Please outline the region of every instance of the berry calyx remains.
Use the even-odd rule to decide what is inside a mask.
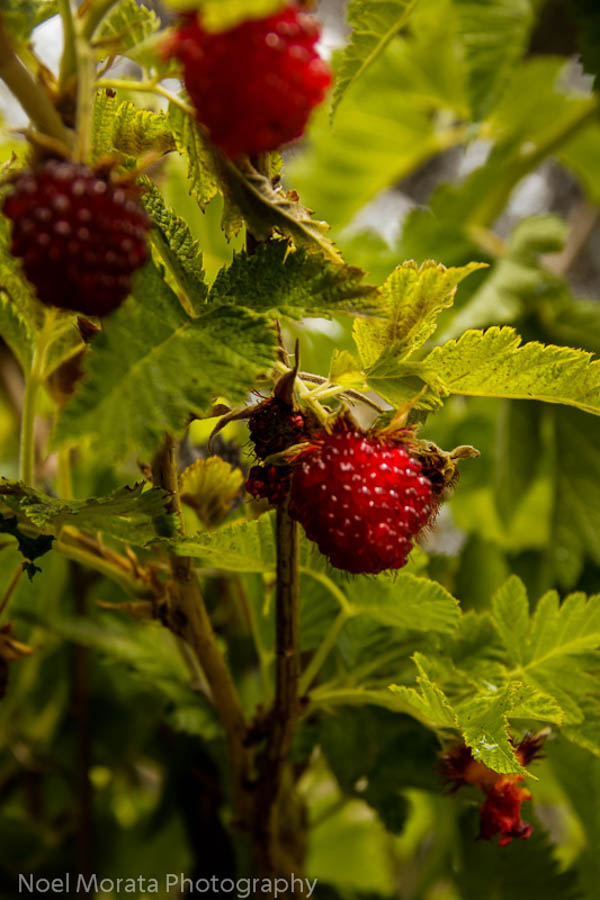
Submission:
[[[267,18],[248,20],[229,30],[217,33],[206,32],[201,26],[196,13],[186,15],[165,50],[165,55],[177,57],[183,64],[185,85],[195,107],[198,120],[206,126],[215,145],[231,158],[273,150],[301,135],[313,107],[321,102],[331,79],[329,68],[314,49],[320,31],[315,19],[292,3],[281,12]]]
[[[81,163],[49,159],[31,169],[21,172],[13,179],[10,191],[3,202],[2,211],[12,221],[11,254],[22,259],[25,274],[36,290],[38,298],[45,304],[94,316],[104,316],[116,309],[130,292],[132,273],[148,259],[146,236],[150,221],[138,202],[138,190],[132,185],[113,184],[105,173],[96,172]]]
[[[480,808],[480,828],[478,839],[490,840],[498,834],[498,846],[506,846],[515,838],[525,839],[529,838],[533,830],[532,826],[521,819],[521,804],[531,799],[531,793],[521,785],[525,776],[516,774],[505,775],[494,771],[475,759],[470,748],[462,743],[447,750],[442,756],[441,774],[452,786],[452,792],[464,785],[473,785],[480,788],[485,794],[485,799]],[[541,749],[548,732],[542,731],[536,735],[526,735],[520,743],[515,745],[515,754],[521,765],[525,765],[541,756]]]
[[[293,468],[289,514],[302,524],[309,539],[314,541],[335,567],[354,573],[377,573],[387,569],[398,569],[405,565],[415,537],[431,518],[433,508],[432,485],[423,474],[421,465],[410,452],[408,444],[399,437],[365,434],[343,419],[339,419],[332,434],[322,433],[319,438],[313,438],[311,447],[301,453]]]

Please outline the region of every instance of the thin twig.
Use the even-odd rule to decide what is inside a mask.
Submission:
[[[70,136],[51,100],[44,90],[34,79],[31,73],[16,54],[7,31],[0,20],[0,77],[6,84],[37,128],[44,134],[55,138],[67,147],[71,141]]]
[[[173,596],[169,619],[171,629],[186,640],[194,651],[209,684],[216,708],[226,735],[232,769],[234,791],[239,813],[243,809],[245,800],[244,787],[247,771],[247,754],[244,745],[247,729],[241,703],[230,671],[220,649],[206,608],[192,560],[188,557],[179,557],[172,553],[170,558],[173,583]],[[177,469],[175,442],[171,436],[167,436],[160,451],[155,455],[152,465],[152,474],[154,485],[163,488],[170,495],[169,510],[182,521]]]

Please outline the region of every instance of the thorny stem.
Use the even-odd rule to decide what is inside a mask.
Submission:
[[[55,319],[55,311],[47,311],[43,327],[38,337],[32,359],[31,366],[25,377],[25,387],[21,423],[19,473],[19,477],[25,484],[33,486],[35,481],[35,410],[38,391],[43,382],[47,355],[51,340]]]
[[[67,147],[71,142],[71,138],[58,113],[44,89],[36,82],[31,73],[16,54],[14,48],[7,32],[0,19],[0,77],[20,103],[32,122],[41,133],[57,140]]]

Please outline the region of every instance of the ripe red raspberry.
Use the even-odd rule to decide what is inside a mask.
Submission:
[[[11,254],[22,259],[25,273],[42,303],[101,317],[113,311],[131,291],[131,274],[147,260],[148,252],[145,238],[150,222],[137,202],[138,192],[134,186],[112,184],[104,174],[96,173],[86,166],[75,162],[51,159],[16,176],[12,183],[12,189],[4,201],[2,211],[12,222]]]
[[[290,515],[302,524],[309,539],[315,541],[335,567],[354,573],[375,573],[404,566],[412,546],[412,539],[429,520],[432,512],[432,491],[430,481],[421,474],[421,466],[409,453],[405,445],[397,440],[366,435],[341,420],[331,435],[325,434],[301,455],[293,474],[289,509]]]
[[[292,4],[281,12],[264,19],[248,20],[227,31],[216,33],[206,32],[199,23],[197,13],[186,15],[165,51],[167,55],[175,56],[183,63],[185,85],[195,107],[198,120],[207,127],[213,142],[231,158],[273,150],[302,134],[312,108],[322,101],[330,80],[330,69],[313,48],[319,35],[319,27],[313,18]]]

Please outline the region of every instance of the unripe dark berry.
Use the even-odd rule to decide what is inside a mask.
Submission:
[[[96,316],[104,316],[117,308],[130,292],[132,275],[148,258],[146,235],[150,221],[138,202],[138,190],[132,185],[113,184],[107,176],[78,163],[51,159],[19,174],[14,178],[1,210],[12,222],[11,254],[21,259],[26,276],[35,288],[38,298],[45,304]]]
[[[265,459],[272,454],[277,453],[303,441],[307,439],[306,430],[306,418],[304,413],[293,408],[283,400],[274,396],[257,406],[248,421],[250,436],[254,444],[256,456],[260,459]]]
[[[248,20],[229,30],[216,33],[206,32],[200,24],[196,13],[185,16],[164,53],[177,57],[183,64],[185,85],[195,107],[198,120],[205,125],[214,144],[231,158],[273,150],[302,135],[312,108],[322,101],[331,78],[329,68],[314,49],[320,31],[315,19],[293,4],[268,18]]]

